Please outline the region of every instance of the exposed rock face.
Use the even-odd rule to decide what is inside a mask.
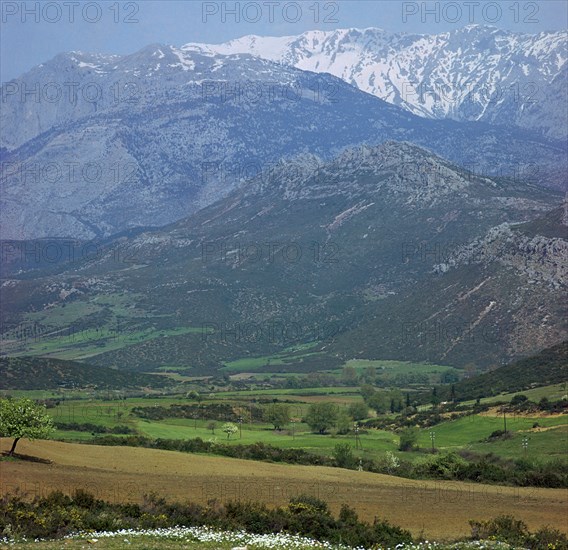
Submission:
[[[290,162],[279,162],[271,170],[247,181],[217,202],[167,227],[137,231],[102,243],[97,255],[34,273],[17,274],[22,262],[4,277],[7,291],[1,314],[12,323],[25,322],[29,311],[44,325],[43,332],[57,335],[63,306],[77,314],[74,324],[87,327],[103,325],[107,334],[120,325],[128,344],[119,348],[99,347],[89,361],[100,365],[153,369],[158,365],[190,364],[213,370],[222,362],[247,355],[266,355],[295,344],[316,341],[319,365],[354,357],[406,359],[460,365],[472,362],[489,367],[566,339],[562,315],[566,285],[566,243],[561,193],[525,183],[478,177],[418,146],[388,141],[377,147],[361,146],[343,152],[331,161],[305,154]],[[217,327],[215,334],[203,333],[206,326]]]
[[[280,159],[309,154],[328,160],[346,148],[359,144],[375,145],[391,139],[414,142],[477,173],[506,174],[546,186],[563,186],[568,163],[562,145],[531,132],[448,120],[427,120],[364,92],[328,74],[317,74],[244,54],[225,55],[154,44],[129,56],[103,56],[78,53],[62,54],[3,86],[1,125],[11,131],[2,133],[1,234],[6,239],[49,237],[99,237],[142,226],[160,226],[182,218],[228,194],[244,180],[276,166]]]
[[[187,44],[182,50],[222,53],[247,53],[310,71],[330,73],[363,90],[420,116],[461,120],[474,120],[523,127],[553,138],[565,138],[568,131],[567,86],[568,33],[563,31],[528,34],[516,33],[486,26],[472,25],[440,34],[426,35],[391,33],[376,28],[323,31],[309,31],[297,36],[277,37],[247,36],[219,45]]]

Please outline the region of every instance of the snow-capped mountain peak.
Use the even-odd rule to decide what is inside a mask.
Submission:
[[[430,118],[445,118],[513,125],[536,130],[551,138],[565,138],[568,124],[565,106],[568,50],[568,34],[563,31],[532,34],[515,33],[488,26],[470,25],[453,31],[430,35],[393,33],[377,28],[351,28],[328,31],[308,31],[296,36],[268,37],[249,35],[221,44],[188,43],[180,50],[198,52],[205,55],[245,53],[305,70],[330,73],[367,92],[418,115]]]

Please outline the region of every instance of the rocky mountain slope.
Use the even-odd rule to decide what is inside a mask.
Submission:
[[[565,218],[565,204],[527,223],[504,223],[490,229],[484,234],[468,243],[454,246],[437,255],[439,262],[432,265],[432,275],[402,295],[384,317],[380,308],[368,311],[368,320],[342,335],[336,345],[338,350],[356,350],[364,341],[367,354],[371,346],[375,355],[388,354],[399,346],[398,356],[408,359],[419,357],[454,362],[458,356],[474,358],[479,347],[486,349],[488,361],[485,366],[498,366],[563,341],[568,330],[563,314],[568,304],[566,300],[568,247],[568,229]],[[399,332],[389,329],[395,321]],[[422,253],[434,255],[431,247]]]
[[[308,352],[302,352],[302,369],[329,366],[353,357],[426,360],[460,367],[472,361],[483,367],[515,358],[565,339],[561,297],[567,285],[560,264],[567,244],[557,214],[562,194],[523,182],[477,176],[410,143],[386,142],[380,146],[349,149],[327,163],[308,155],[277,164],[269,173],[257,176],[212,205],[170,226],[122,237],[102,245],[99,254],[44,271],[26,272],[4,279],[2,321],[8,334],[33,321],[39,334],[49,335],[32,344],[12,337],[4,353],[88,358],[88,362],[112,367],[151,370],[167,365],[193,368],[195,372],[211,372],[230,359],[311,345]],[[88,335],[99,329],[100,339],[77,346],[58,340],[58,331],[71,324]],[[503,246],[493,244],[494,227],[508,227]],[[481,261],[474,252],[483,246],[488,250]]]
[[[471,25],[444,33],[427,35],[388,32],[378,28],[356,29],[339,29],[331,31],[309,31],[297,36],[267,37],[250,35],[221,44],[186,44],[181,50],[226,54],[246,53],[306,70],[332,74],[365,91],[420,116],[513,125],[541,133],[553,138],[566,138],[568,126],[568,113],[565,106],[568,99],[566,85],[568,77],[568,35],[565,31],[522,34],[486,26]]]
[[[488,126],[484,124],[424,119],[361,91],[328,74],[316,74],[244,54],[221,55],[153,45],[129,56],[102,56],[77,53],[62,54],[2,87],[3,103],[0,123],[11,132],[2,132],[1,222],[0,231],[4,240],[50,237],[98,238],[141,226],[161,226],[182,218],[225,196],[244,180],[276,165],[280,159],[309,153],[327,161],[347,147],[364,143],[375,145],[390,139],[412,141],[478,173],[510,176],[548,186],[564,185],[567,161],[563,144],[528,131]]]

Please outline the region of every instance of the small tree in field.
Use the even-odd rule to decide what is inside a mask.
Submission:
[[[228,422],[228,423],[223,424],[222,429],[223,432],[227,434],[227,439],[230,439],[230,436],[238,432],[238,427],[233,423]]]
[[[288,406],[280,404],[273,404],[266,410],[265,417],[267,421],[273,424],[275,430],[281,431],[283,426],[284,426],[290,422],[290,410]]]
[[[216,425],[217,427],[216,422],[212,421],[207,424],[207,429],[211,430],[211,431],[214,436]]]
[[[349,407],[348,411],[351,416],[355,421],[359,421],[368,418],[369,414],[369,408],[365,403],[361,402],[355,402],[357,403],[352,403]]]
[[[13,443],[8,455],[13,456],[18,441],[22,438],[30,439],[30,440],[47,438],[54,430],[52,418],[46,411],[45,406],[40,405],[29,399],[0,399],[0,437],[10,437],[14,438]]]
[[[335,425],[337,421],[338,415],[336,404],[329,402],[324,402],[322,403],[315,403],[310,406],[306,415],[305,421],[313,431],[324,435],[328,429]]]

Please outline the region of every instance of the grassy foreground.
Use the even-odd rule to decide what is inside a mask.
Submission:
[[[205,542],[185,540],[165,540],[147,536],[137,536],[128,538],[120,537],[104,539],[86,539],[76,540],[68,539],[60,541],[17,543],[9,546],[24,550],[32,549],[49,550],[73,550],[98,548],[106,550],[122,550],[126,548],[134,550],[177,550],[181,548],[188,550],[230,550],[235,547],[233,542]],[[476,541],[460,543],[436,543],[432,542],[396,547],[396,550],[474,550],[484,549],[507,550],[515,550],[514,546],[503,543],[491,541]],[[318,547],[312,543],[302,546],[275,545],[269,546],[262,546],[251,544],[247,544],[247,550],[263,550],[269,548],[275,550],[311,550]],[[319,548],[332,548],[322,546]]]
[[[293,495],[309,493],[328,502],[333,513],[337,514],[343,503],[349,503],[366,522],[378,517],[409,530],[415,536],[422,534],[428,539],[453,540],[470,535],[469,519],[488,519],[504,513],[511,513],[523,520],[532,531],[546,525],[566,531],[565,511],[568,504],[566,491],[559,489],[508,487],[460,482],[410,480],[386,475],[335,468],[268,463],[140,448],[88,446],[50,441],[21,441],[19,452],[50,460],[51,464],[24,461],[2,462],[2,493],[12,493],[18,490],[32,497],[59,490],[69,494],[78,489],[89,491],[99,498],[114,502],[141,502],[145,494],[155,493],[173,501],[205,504],[212,499],[223,501],[234,499],[253,500],[272,506],[285,505]],[[6,450],[9,440],[2,439],[1,450]]]

